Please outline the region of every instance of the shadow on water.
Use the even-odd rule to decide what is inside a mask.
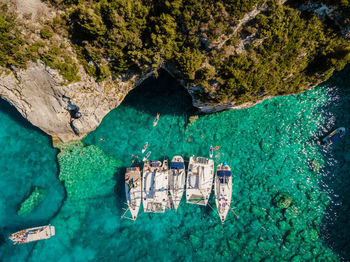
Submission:
[[[347,132],[346,136],[337,144],[330,147],[323,147],[322,152],[327,163],[321,183],[321,191],[327,192],[330,203],[327,208],[322,223],[321,230],[321,234],[324,241],[332,250],[338,254],[341,260],[350,261],[350,149],[350,77],[350,65],[344,70],[335,74],[329,82],[331,87],[335,86],[340,88],[331,91],[331,101],[325,109],[327,116],[327,123],[324,131],[324,135],[341,126],[345,127]]]
[[[114,180],[116,181],[114,189],[116,200],[117,208],[121,213],[125,213],[123,211],[123,208],[127,208],[126,202],[125,189],[125,177],[126,167],[122,167],[121,169],[120,167],[114,175]]]
[[[192,105],[192,100],[186,89],[182,87],[179,83],[164,70],[159,70],[159,78],[151,77],[146,80],[139,86],[133,90],[128,94],[123,102],[123,105],[135,108],[136,110],[144,112],[151,115],[156,115],[156,113],[160,113],[162,115],[181,115],[185,112],[193,113],[197,110]]]
[[[18,124],[28,129],[31,129],[46,135],[42,130],[37,127],[33,125],[27,120],[18,112],[16,108],[6,101],[0,98],[0,111],[9,116]]]

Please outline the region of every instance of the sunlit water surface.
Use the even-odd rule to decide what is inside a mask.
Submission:
[[[319,138],[341,125],[350,130],[350,82],[347,78],[350,72],[349,66],[330,80],[307,92],[299,95],[273,98],[251,108],[218,113],[201,117],[191,125],[186,125],[189,116],[195,114],[190,97],[173,79],[163,72],[158,79],[150,79],[130,93],[122,104],[107,115],[100,126],[80,143],[68,144],[57,156],[60,173],[56,163],[57,151],[51,147],[49,138],[20,119],[19,115],[2,101],[0,105],[0,143],[2,150],[0,161],[0,257],[5,261],[211,261],[311,261],[334,261],[339,259],[349,259],[350,181],[350,133],[335,147],[325,148],[319,144]],[[125,206],[123,177],[126,167],[130,166],[136,155],[142,159],[141,149],[148,140],[152,160],[161,160],[181,153],[187,160],[191,155],[208,156],[209,145],[220,147],[214,153],[215,165],[225,161],[232,167],[234,185],[231,205],[238,216],[230,212],[224,226],[220,223],[212,195],[208,208],[185,204],[184,199],[177,213],[169,211],[164,214],[147,214],[140,211],[137,222],[121,219]],[[49,223],[56,227],[56,236],[48,240],[14,247],[6,238],[11,232],[27,227]],[[34,212],[25,217],[16,216],[16,211],[21,201],[27,197],[33,186],[40,186],[48,191],[46,199]],[[290,194],[293,203],[286,209],[277,208],[274,199],[281,193]],[[157,111],[161,114],[158,126],[153,127],[152,123]]]

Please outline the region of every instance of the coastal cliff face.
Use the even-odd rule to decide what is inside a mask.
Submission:
[[[341,70],[350,60],[350,43],[343,29],[348,21],[347,11],[337,13],[337,21],[344,21],[339,34],[326,24],[324,16],[317,17],[311,14],[321,5],[308,5],[308,10],[301,14],[299,1],[290,1],[296,5],[286,6],[285,0],[250,0],[241,5],[220,1],[214,5],[205,1],[197,1],[195,5],[189,0],[172,0],[162,4],[155,2],[138,0],[129,4],[122,0],[84,2],[79,0],[73,1],[49,0],[0,0],[0,28],[3,32],[0,51],[0,96],[16,107],[19,112],[34,125],[53,137],[65,142],[80,139],[97,127],[108,112],[118,106],[133,88],[162,68],[172,75],[191,94],[193,105],[202,112],[209,113],[230,109],[246,108],[274,96],[299,93],[306,90],[331,76],[334,70]],[[349,10],[349,4],[343,10]]]
[[[113,79],[109,78],[99,82],[89,76],[82,69],[79,73],[80,81],[65,85],[63,80],[57,71],[47,67],[42,61],[28,63],[27,69],[14,70],[9,73],[3,73],[0,77],[0,91],[1,97],[11,103],[22,115],[26,119],[49,135],[56,137],[65,142],[67,141],[80,139],[99,125],[105,115],[111,110],[118,106],[123,100],[126,94],[140,82],[143,78],[136,75],[125,81],[121,79]]]

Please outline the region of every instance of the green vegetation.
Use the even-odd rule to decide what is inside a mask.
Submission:
[[[68,82],[77,81],[78,68],[71,56],[55,39],[55,33],[59,32],[70,39],[81,63],[89,74],[99,80],[112,76],[130,77],[136,73],[144,73],[152,69],[157,69],[163,64],[176,69],[187,83],[201,86],[203,90],[196,93],[197,98],[204,101],[219,102],[233,101],[239,103],[259,100],[266,96],[281,95],[300,92],[330,77],[334,70],[341,70],[350,60],[350,40],[343,39],[336,25],[319,19],[312,13],[302,12],[297,9],[303,1],[295,0],[287,3],[291,5],[281,5],[279,0],[221,0],[217,1],[191,0],[168,0],[164,1],[144,0],[129,1],[125,0],[46,0],[50,5],[65,11],[63,15],[45,23],[40,32],[44,46],[32,43],[20,47],[23,41],[15,33],[13,17],[3,12],[0,21],[2,33],[1,53],[5,58],[1,65],[6,66],[16,65],[23,66],[27,60],[41,59],[49,66],[58,70]],[[246,13],[263,6],[264,11],[237,30],[236,26]],[[349,12],[349,1],[342,0],[337,5],[342,7],[342,12]],[[217,47],[221,40],[222,46]]]
[[[17,215],[22,216],[26,215],[31,212],[38,207],[45,197],[46,193],[46,191],[45,190],[38,187],[35,187],[31,194],[30,195],[25,201],[21,203],[19,210],[17,211]]]
[[[0,8],[0,58],[1,56],[0,62],[0,66],[8,67],[12,65],[15,66],[23,66],[25,62],[20,52],[20,47],[24,42],[20,35],[19,31],[15,27],[15,18],[13,14],[9,13],[6,5],[2,5]]]

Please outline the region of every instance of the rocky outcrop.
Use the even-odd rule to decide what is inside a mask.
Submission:
[[[127,93],[144,79],[154,72],[142,76],[136,75],[130,76],[129,80],[123,80],[121,77],[116,79],[109,78],[101,82],[99,82],[87,75],[82,68],[79,73],[81,81],[66,85],[61,77],[56,70],[52,70],[43,63],[39,61],[35,63],[31,62],[26,69],[15,70],[4,72],[0,75],[0,96],[16,107],[19,112],[30,122],[41,129],[46,133],[54,137],[58,137],[62,141],[67,141],[80,139],[99,125],[105,115],[120,104]]]

